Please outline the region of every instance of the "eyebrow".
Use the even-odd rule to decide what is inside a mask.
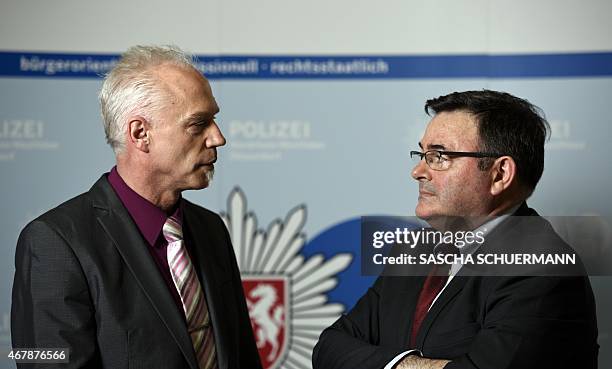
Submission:
[[[442,150],[442,151],[446,150],[446,147],[444,145],[440,144],[428,144],[427,147],[428,150]],[[421,149],[423,149],[423,146],[421,142],[418,143],[418,144]]]
[[[213,119],[215,115],[219,113],[219,108],[215,108],[214,113],[204,112],[197,112],[187,117],[184,121],[184,125],[189,126],[187,125],[199,124],[203,122],[208,122],[212,119]]]

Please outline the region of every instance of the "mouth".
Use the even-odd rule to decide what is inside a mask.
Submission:
[[[427,183],[419,183],[419,198],[424,197],[431,197],[436,195],[435,192],[436,191],[430,191],[428,190],[432,187],[431,184]]]
[[[214,166],[215,162],[216,164],[217,159],[216,158],[212,160],[211,161],[200,164],[200,166]]]
[[[435,196],[436,195],[430,192],[424,191],[419,191],[419,199],[431,197]]]

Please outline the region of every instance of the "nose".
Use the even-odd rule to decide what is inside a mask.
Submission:
[[[419,181],[419,182],[424,181],[430,181],[431,179],[431,175],[429,166],[426,164],[424,159],[419,161],[413,169],[411,174],[414,180]]]
[[[226,140],[220,129],[214,120],[209,127],[209,132],[206,138],[206,148],[212,148],[222,146],[226,144]]]

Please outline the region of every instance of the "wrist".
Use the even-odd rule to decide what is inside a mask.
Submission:
[[[412,369],[417,367],[415,366],[419,359],[423,357],[423,353],[419,350],[414,349],[416,350],[411,350],[407,352],[403,358],[392,368],[397,369]]]

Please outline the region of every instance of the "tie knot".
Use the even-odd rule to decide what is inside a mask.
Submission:
[[[166,220],[162,230],[164,236],[166,240],[170,243],[183,239],[182,229],[180,224],[177,219],[173,215]]]

